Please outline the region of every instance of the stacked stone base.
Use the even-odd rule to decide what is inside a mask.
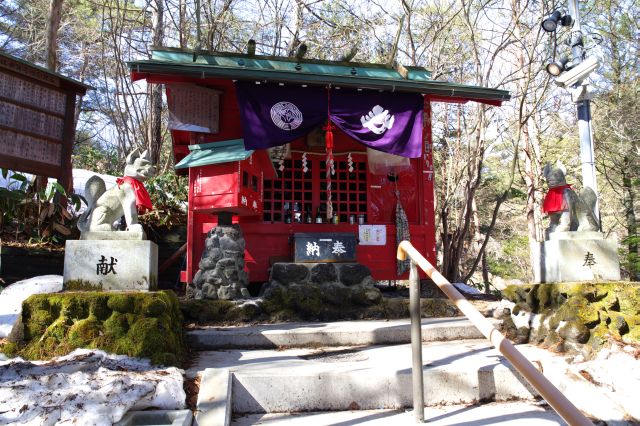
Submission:
[[[187,296],[196,299],[215,299],[229,300],[250,297],[247,287],[248,281],[248,275],[244,270],[245,262],[244,258],[245,242],[239,225],[219,225],[210,231],[205,241],[205,248],[199,265],[199,269],[193,280],[193,284],[189,286]]]
[[[272,268],[269,282],[263,287],[264,309],[268,312],[273,312],[285,309],[289,309],[304,316],[312,317],[327,309],[340,308],[351,306],[369,306],[379,304],[382,299],[382,293],[374,286],[375,282],[371,276],[370,271],[366,266],[356,263],[275,263]]]

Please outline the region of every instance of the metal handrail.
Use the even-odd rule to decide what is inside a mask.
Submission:
[[[420,329],[419,294],[419,280],[416,265],[420,267],[449,298],[456,306],[500,352],[570,426],[586,425],[593,426],[592,422],[581,413],[568,399],[517,350],[511,342],[507,339],[441,274],[416,250],[410,242],[405,240],[398,245],[397,256],[398,260],[406,260],[408,256],[411,260],[410,285],[411,332],[413,360],[413,385],[414,409],[418,423],[424,421],[424,402],[422,388],[422,349]],[[418,330],[417,337],[414,332],[414,327]]]

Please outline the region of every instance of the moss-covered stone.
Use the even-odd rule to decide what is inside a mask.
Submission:
[[[192,322],[201,324],[212,323],[222,323],[228,321],[227,317],[227,313],[231,311],[236,306],[234,302],[225,300],[192,300],[180,301],[180,308],[184,317],[186,322]]]
[[[89,281],[81,280],[72,280],[64,282],[64,291],[102,291],[102,285],[97,283],[93,283]]]
[[[159,299],[150,299],[144,301],[142,309],[145,315],[152,317],[158,317],[164,313],[167,307],[163,300]]]
[[[134,298],[130,297],[130,293],[117,293],[108,299],[107,305],[109,309],[122,313],[130,313],[134,311]]]
[[[103,330],[102,322],[98,320],[95,316],[89,316],[89,317],[76,322],[69,328],[67,337],[69,344],[75,347],[89,347],[96,338],[98,338]],[[60,336],[58,340],[63,340],[65,336]]]
[[[107,293],[99,292],[79,292],[75,293],[40,294],[32,296],[24,302],[22,319],[25,330],[25,342],[18,354],[30,359],[51,357],[65,354],[78,347],[103,349],[108,352],[150,358],[152,362],[173,365],[183,361],[185,352],[182,325],[182,316],[177,298],[172,292]]]
[[[19,347],[16,343],[12,342],[7,342],[3,344],[0,344],[0,353],[2,353],[11,358],[17,356],[19,352]]]
[[[522,310],[545,316],[543,321],[538,321],[538,329],[530,332],[529,336],[530,342],[540,344],[557,349],[582,351],[585,355],[590,356],[596,353],[608,339],[613,338],[636,343],[640,342],[638,329],[640,325],[636,322],[640,309],[640,285],[636,283],[606,282],[608,283],[562,283],[525,286],[511,286],[503,291],[503,296],[515,303],[514,314]]]
[[[129,329],[129,322],[127,316],[124,314],[114,311],[108,319],[104,322],[104,326],[105,334],[116,339],[120,338],[124,336],[128,333]]]
[[[110,299],[106,296],[98,296],[91,300],[89,307],[89,313],[96,318],[101,321],[107,320],[111,314],[111,310],[108,306],[108,299]]]

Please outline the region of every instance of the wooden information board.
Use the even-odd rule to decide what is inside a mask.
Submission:
[[[174,84],[167,86],[169,114],[169,129],[205,133],[218,133],[219,129],[219,115],[220,91],[189,84]]]
[[[83,84],[6,54],[0,53],[0,168],[3,168],[57,178],[66,189],[70,189],[71,181],[71,155],[75,130],[75,115],[76,97],[84,95],[89,87]]]

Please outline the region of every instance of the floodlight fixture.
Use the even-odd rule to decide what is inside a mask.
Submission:
[[[568,70],[569,60],[567,56],[563,55],[556,61],[551,62],[546,65],[546,71],[552,76],[556,77],[560,75],[564,71]]]
[[[562,26],[571,26],[573,23],[573,19],[570,15],[563,12],[559,10],[554,10],[548,17],[543,20],[541,25],[543,30],[547,32],[555,32],[559,23]]]

